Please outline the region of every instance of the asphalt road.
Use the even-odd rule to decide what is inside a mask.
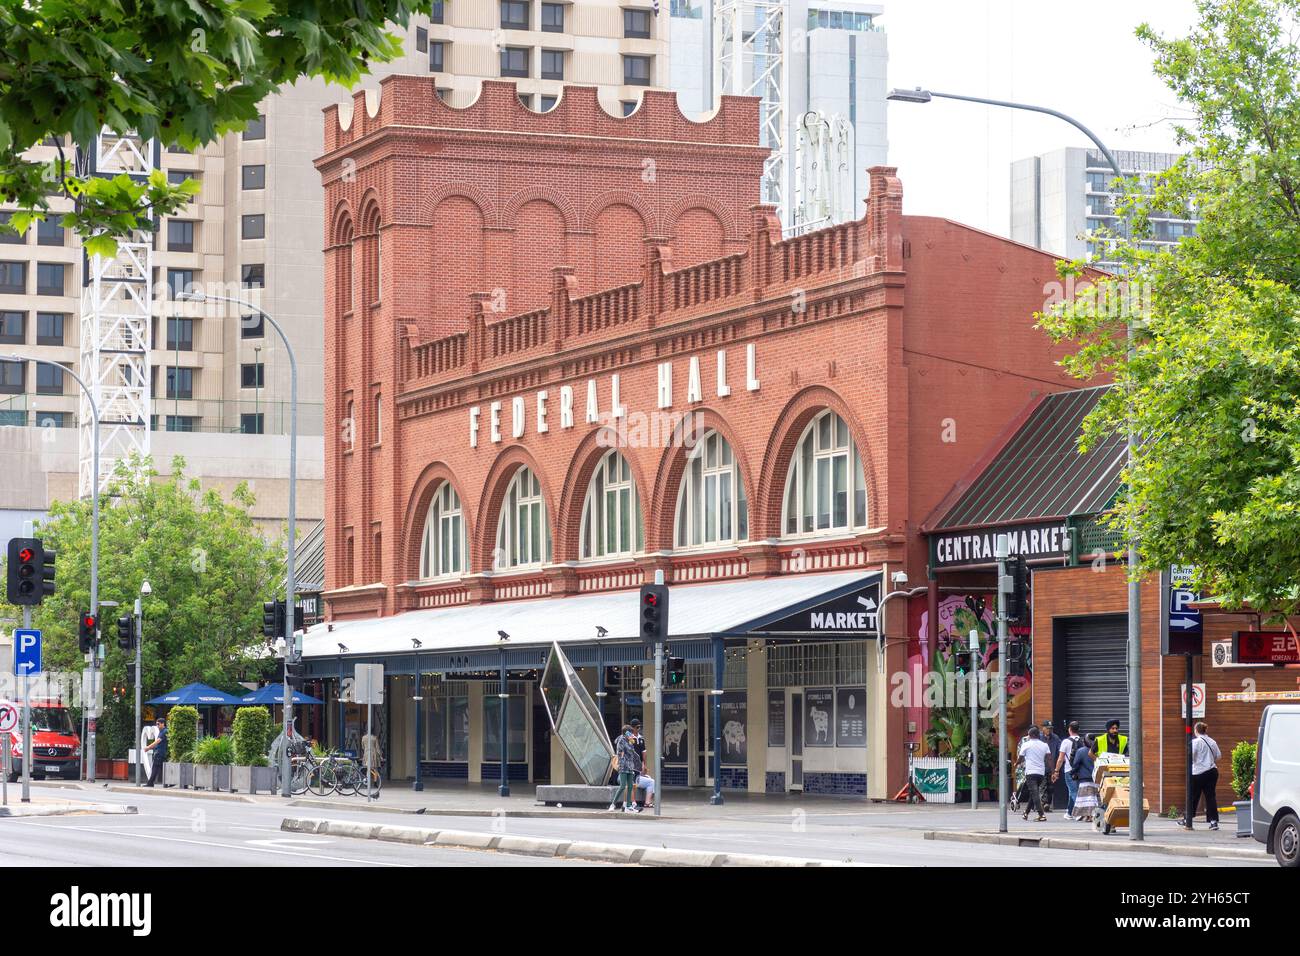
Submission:
[[[1202,867],[1275,866],[1272,862],[1225,857],[1200,858],[1125,851],[1081,851],[966,844],[921,839],[922,829],[944,829],[946,814],[920,808],[880,813],[831,808],[803,813],[765,812],[754,806],[728,819],[556,818],[440,816],[432,809],[424,815],[363,811],[343,800],[328,809],[270,802],[248,803],[175,796],[84,791],[79,796],[100,802],[135,804],[139,815],[87,816],[0,819],[0,864],[113,866],[132,862],[179,866],[576,866],[572,862],[479,851],[444,849],[280,831],[280,822],[285,816],[348,819],[412,826],[691,849],[708,849],[837,860],[877,866],[943,866]]]

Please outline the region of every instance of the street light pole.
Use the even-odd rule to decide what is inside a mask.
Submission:
[[[99,646],[98,609],[99,512],[100,483],[100,415],[93,393],[79,376],[61,364],[34,357],[29,359],[16,353],[9,356],[10,360],[21,361],[28,360],[58,368],[73,378],[81,388],[90,407],[93,421],[92,440],[92,533],[90,573],[90,612],[96,619],[96,644],[90,656],[91,694],[95,693]],[[85,757],[87,782],[95,782],[97,703],[93,702],[89,711]]]
[[[141,784],[143,759],[142,730],[142,647],[143,639],[142,624],[143,620],[142,609],[142,597],[137,597],[134,608],[135,624],[134,634],[135,638],[135,745],[137,750],[136,771],[135,775],[137,786]],[[151,584],[147,580],[142,583],[140,591],[142,596],[148,596],[151,592]]]
[[[1127,660],[1129,692],[1129,749],[1132,805],[1137,811],[1131,815],[1130,840],[1141,841],[1145,838],[1142,811],[1144,797],[1142,731],[1143,710],[1142,695],[1140,613],[1140,586],[1132,574],[1138,562],[1135,534],[1128,533]],[[888,94],[887,99],[900,102],[927,103],[933,98],[950,99],[1050,115],[1070,124],[1087,136],[1101,152],[1117,177],[1122,179],[1124,174],[1114,155],[1098,136],[1078,120],[1062,112],[1041,106],[916,88],[912,90],[896,89]],[[1136,443],[1131,418],[1126,436],[1127,460],[1132,467]],[[1131,362],[1134,352],[1134,324],[1127,323],[1128,357]],[[1124,232],[1126,238],[1132,238],[1126,215]]]
[[[290,429],[286,591],[286,661],[296,660],[298,655],[294,626],[296,602],[296,556],[295,552],[296,528],[297,400],[298,373],[295,353],[283,329],[270,315],[260,308],[244,300],[200,292],[182,292],[176,298],[194,301],[218,301],[242,307],[257,313],[274,329],[285,347],[290,365]],[[291,799],[289,742],[292,724],[292,691],[288,686],[287,673],[283,685],[283,730],[285,741],[281,762],[282,798]]]

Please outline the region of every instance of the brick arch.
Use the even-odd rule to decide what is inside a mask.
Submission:
[[[329,232],[329,242],[333,247],[351,242],[354,234],[354,218],[350,204],[344,199],[339,201],[335,208]]]
[[[604,205],[587,225],[587,230],[592,233],[596,253],[592,267],[592,287],[597,290],[617,287],[638,281],[642,278],[645,255],[645,240],[648,234],[646,215],[635,206],[615,200]]]
[[[446,200],[455,197],[463,197],[477,206],[486,228],[492,228],[498,226],[498,211],[496,203],[486,191],[469,182],[446,183],[421,197],[418,214],[421,223],[431,223],[437,207]]]
[[[646,522],[646,551],[670,550],[674,547],[677,498],[686,464],[698,441],[702,439],[711,431],[717,431],[730,445],[741,474],[749,504],[749,540],[755,540],[754,525],[755,488],[753,482],[753,473],[746,450],[727,419],[717,410],[708,406],[692,410],[681,422],[660,459],[655,478],[652,519]],[[692,444],[689,449],[684,445],[688,439]]]
[[[437,461],[427,465],[413,485],[404,515],[402,538],[399,544],[399,573],[403,575],[401,581],[417,580],[419,569],[420,543],[426,514],[434,493],[444,481],[449,482],[460,500],[466,540],[466,560],[465,575],[482,569],[473,562],[474,514],[458,480],[449,465],[442,461]]]
[[[541,485],[552,537],[552,561],[558,560],[555,537],[556,531],[556,501],[549,475],[543,470],[535,457],[522,445],[516,444],[503,449],[495,460],[484,481],[484,487],[479,505],[475,511],[477,518],[475,535],[468,538],[472,568],[491,571],[493,554],[501,507],[510,482],[519,467],[524,466],[531,468],[537,476]]]
[[[592,430],[582,441],[573,454],[565,477],[559,510],[553,515],[554,557],[556,561],[580,561],[580,538],[583,509],[589,485],[597,464],[612,448],[618,450],[628,461],[647,533],[647,549],[649,545],[648,531],[651,501],[645,493],[648,486],[644,472],[636,456],[629,455],[626,448],[619,444],[616,431],[606,425],[600,425]]]
[[[670,208],[662,223],[665,230],[673,230],[681,216],[686,212],[696,208],[708,210],[718,219],[723,228],[723,240],[743,238],[742,232],[730,210],[715,198],[704,194],[691,194],[681,199]]]
[[[377,234],[382,224],[382,217],[380,209],[380,202],[378,192],[371,186],[366,191],[362,198],[360,208],[359,230],[358,235],[363,236],[369,236]]]
[[[501,212],[500,225],[507,228],[514,227],[519,213],[523,206],[533,201],[545,201],[559,210],[564,221],[566,232],[578,229],[579,217],[578,212],[570,200],[555,190],[541,187],[518,191],[508,200]]]
[[[820,412],[828,408],[836,412],[845,422],[862,458],[866,486],[868,523],[872,523],[877,497],[877,483],[872,448],[864,439],[864,430],[860,421],[839,394],[820,384],[804,389],[791,398],[780,414],[771,432],[764,455],[764,461],[757,491],[750,500],[750,539],[782,537],[781,514],[787,474],[792,454],[806,426]]]
[[[597,217],[608,207],[614,205],[625,205],[639,213],[649,234],[658,235],[660,224],[657,217],[637,193],[627,190],[616,189],[600,194],[587,205],[582,214],[580,224],[582,229],[591,229]]]

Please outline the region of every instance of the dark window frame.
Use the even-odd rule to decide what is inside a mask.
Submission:
[[[66,295],[67,283],[67,264],[61,263],[38,262],[36,271],[37,275],[36,295],[61,296]],[[61,281],[57,284],[43,282],[42,273],[47,270],[57,270]]]
[[[28,263],[24,261],[0,261],[0,293],[13,294],[26,294],[28,275]],[[8,273],[15,270],[16,266],[16,271],[21,277],[19,283],[8,282]]]
[[[194,220],[168,219],[167,224],[167,250],[177,252],[194,252]],[[183,233],[187,233],[189,237],[176,240],[173,231],[174,226]]]
[[[652,28],[652,11],[648,9],[625,8],[623,12],[624,38],[647,39],[651,38]],[[639,19],[644,19],[644,29],[637,28],[632,25]]]
[[[56,367],[46,362],[36,363],[36,393],[44,395],[64,395],[64,386],[65,368],[61,365]],[[43,383],[41,379],[48,380]]]
[[[197,270],[190,268],[168,268],[166,279],[169,292],[169,298],[175,300],[180,292],[192,291],[197,284],[195,277]],[[187,280],[178,284],[173,277],[188,275]]]
[[[0,343],[9,344],[25,344],[27,325],[27,311],[6,309],[0,311]],[[17,333],[8,331],[8,323],[10,318],[17,316]]]
[[[242,164],[241,169],[241,190],[253,191],[266,189],[266,164]],[[253,173],[253,184],[250,185],[250,172]]]
[[[172,365],[165,368],[165,395],[166,399],[183,400],[193,400],[193,369],[188,367],[179,367]]]
[[[562,33],[565,31],[566,5],[561,3],[553,3],[543,2],[540,9],[539,28],[542,32]],[[547,23],[548,12],[553,14],[558,11],[559,15],[559,24]]]
[[[532,7],[530,0],[500,0],[499,7],[499,25],[501,29],[524,30],[530,30]],[[513,19],[507,19],[507,8],[522,8],[523,14],[523,20]],[[511,9],[512,15],[515,10]]]
[[[266,139],[266,114],[259,114],[256,119],[249,120],[241,135],[243,141],[257,141]]]
[[[416,43],[416,51],[422,53],[427,52],[429,41],[429,37],[427,28],[417,26],[415,35]]]
[[[565,51],[554,49],[542,49],[540,55],[540,78],[551,80],[565,80]],[[547,65],[548,59],[552,60],[558,56],[559,60],[559,71],[548,70]]]
[[[258,412],[254,413],[240,413],[240,432],[243,434],[265,434],[265,412]],[[250,431],[249,424],[257,426]]]
[[[25,390],[25,382],[27,361],[0,360],[0,394],[23,394]],[[17,384],[11,384],[10,380],[13,376],[13,369],[17,369]]]
[[[518,47],[506,46],[501,49],[499,60],[500,72],[502,77],[515,78],[529,78],[531,70],[531,49],[527,47]],[[521,68],[507,65],[509,61],[515,58],[515,54],[522,54],[524,66]]]
[[[165,347],[167,351],[193,351],[194,333],[194,319],[187,317],[171,316],[166,318]]]
[[[428,50],[429,60],[429,68],[431,72],[446,72],[446,41],[430,41]]]
[[[264,263],[241,264],[241,286],[249,288],[265,288],[265,270]]]
[[[65,229],[59,222],[48,216],[37,222],[37,244],[41,246],[54,247],[62,247],[66,244]]]
[[[653,72],[652,57],[648,55],[632,54],[622,54],[623,66],[623,85],[628,86],[634,85],[643,86],[650,86]],[[644,62],[645,68],[645,74],[643,79],[628,68]]]
[[[265,388],[265,370],[266,366],[264,362],[258,361],[251,363],[240,363],[241,376],[240,388]]]
[[[247,214],[241,215],[241,239],[246,240],[266,239],[266,218],[264,213],[261,214]],[[250,234],[250,226],[257,226],[259,231],[254,234]]]
[[[245,339],[252,338],[263,338],[265,335],[265,322],[264,318],[261,314],[241,315],[240,328],[241,330],[240,337]]]
[[[65,330],[67,313],[55,312],[36,312],[36,332],[38,345],[56,345],[60,346],[65,344]],[[43,335],[41,331],[42,319],[57,319],[57,325],[58,335]]]

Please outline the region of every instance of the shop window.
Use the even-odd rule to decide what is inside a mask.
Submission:
[[[434,495],[427,512],[422,539],[419,575],[421,579],[430,579],[463,573],[466,548],[464,519],[460,499],[450,482],[443,482]]]
[[[530,700],[531,684],[520,682],[511,682],[507,685],[509,694],[507,720],[508,748],[508,763],[527,763],[527,724],[528,712],[531,708]],[[483,761],[491,763],[499,763],[501,759],[500,734],[500,715],[501,699],[495,694],[483,696]]]
[[[595,470],[587,492],[582,514],[580,555],[583,559],[631,555],[644,549],[644,535],[643,520],[636,487],[626,457],[612,449],[601,460]]]
[[[694,448],[685,468],[677,500],[675,536],[676,548],[725,544],[748,539],[748,512],[746,490],[731,447],[719,432],[711,431]]]
[[[839,415],[828,409],[817,415],[805,430],[798,443],[787,474],[782,526],[786,535],[817,534],[840,532],[866,527],[867,515],[866,488],[860,451],[850,436],[848,427]]]
[[[494,564],[496,570],[537,567],[551,560],[551,546],[548,516],[539,481],[530,468],[521,467],[510,482],[499,519]]]
[[[424,735],[425,750],[422,759],[433,761],[468,761],[470,725],[468,685],[463,681],[443,681],[436,675],[423,675],[421,691],[423,716],[425,722]]]

